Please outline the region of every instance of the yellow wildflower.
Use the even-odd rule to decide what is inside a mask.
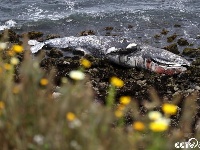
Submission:
[[[152,131],[157,132],[162,132],[167,130],[169,126],[170,120],[166,118],[163,118],[159,119],[155,121],[150,123],[149,127]]]
[[[117,118],[121,118],[123,115],[123,111],[119,110],[116,110],[115,113],[114,113]]]
[[[12,90],[12,91],[14,94],[18,94],[20,90],[19,86],[14,86]]]
[[[66,115],[66,119],[69,121],[72,121],[76,119],[76,115],[74,113],[70,112],[69,111]]]
[[[42,86],[46,86],[48,83],[48,79],[44,78],[43,77],[40,81],[40,83]]]
[[[12,48],[13,51],[17,53],[22,53],[24,50],[22,46],[18,45],[13,45]]]
[[[139,121],[137,121],[133,123],[133,129],[134,129],[138,131],[143,131],[145,129],[145,125],[141,122]]]
[[[80,64],[86,68],[90,68],[91,66],[91,62],[89,60],[85,59],[81,59],[80,62]]]
[[[113,86],[118,87],[118,88],[123,87],[124,83],[123,80],[120,79],[116,77],[112,77],[110,81]]]
[[[154,120],[154,121],[159,119],[163,116],[162,115],[159,111],[150,111],[148,114],[148,116],[150,120]]]
[[[0,101],[0,110],[4,109],[5,107],[5,103],[2,101]]]
[[[121,104],[120,103],[117,107],[117,110],[119,110],[123,111],[125,109],[125,105]]]
[[[177,106],[173,104],[165,103],[164,105],[163,103],[162,109],[165,114],[170,115],[175,115],[177,112],[178,107]]]
[[[123,96],[121,97],[120,98],[120,104],[127,105],[131,102],[131,97],[129,96]]]
[[[6,64],[5,62],[4,67],[6,70],[11,70],[12,69],[12,65],[7,63]]]

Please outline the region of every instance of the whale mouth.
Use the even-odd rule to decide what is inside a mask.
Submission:
[[[164,60],[154,59],[150,58],[152,59],[145,59],[144,64],[146,69],[147,68],[149,70],[156,72],[156,73],[169,75],[178,74],[187,70],[188,64],[185,63],[181,64],[170,62],[165,62]]]

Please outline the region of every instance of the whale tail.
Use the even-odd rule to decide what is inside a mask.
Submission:
[[[46,44],[43,42],[39,42],[35,40],[29,40],[28,43],[31,47],[30,49],[32,53],[36,53],[37,52],[41,49],[42,49],[42,47]]]

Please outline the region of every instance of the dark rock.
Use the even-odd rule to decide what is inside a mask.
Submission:
[[[7,29],[3,31],[0,35],[1,40],[8,41],[12,43],[19,43],[20,42],[19,38],[20,36],[14,32],[14,31],[10,29]]]
[[[200,49],[192,48],[186,48],[184,49],[182,54],[185,55],[192,57],[195,57],[200,56]]]
[[[158,34],[154,35],[155,40],[156,39],[160,39],[158,38],[162,37]]]
[[[192,62],[192,65],[199,66],[200,64],[200,58],[197,58],[196,60]]]
[[[95,32],[92,30],[84,30],[86,31],[82,31],[80,34],[80,36],[95,35]]]
[[[169,51],[175,54],[179,54],[180,53],[178,49],[177,44],[173,43],[175,44],[172,44],[163,48],[164,49]]]
[[[85,54],[85,52],[80,50],[76,50],[72,52],[74,56],[75,55],[84,56]]]
[[[177,44],[181,46],[185,46],[189,45],[188,41],[186,39],[182,38],[180,38],[181,39],[178,39],[177,43],[179,43]]]
[[[60,37],[59,35],[51,34],[46,36],[46,40],[57,38],[61,38]]]
[[[110,36],[112,34],[110,32],[106,32],[105,36]]]
[[[169,31],[165,29],[162,29],[161,34],[166,35],[167,35]]]
[[[42,37],[43,35],[43,33],[41,32],[35,31],[31,31],[27,33],[23,33],[22,36],[22,37],[27,36],[28,36],[29,39],[37,39]]]
[[[63,55],[62,51],[59,50],[55,48],[54,48],[52,49],[51,49],[48,55],[50,57],[54,58],[58,58],[63,57]]]
[[[179,24],[176,24],[173,26],[177,28],[180,27],[182,26]]]
[[[108,26],[110,27],[105,27],[105,30],[109,30],[109,31],[114,29],[114,27]]]
[[[134,25],[130,25],[129,23],[128,27],[129,29],[134,27],[132,26]]]
[[[170,43],[174,41],[176,39],[177,35],[176,34],[172,34],[174,35],[167,37],[167,42]]]

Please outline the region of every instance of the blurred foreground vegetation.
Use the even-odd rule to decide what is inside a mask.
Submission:
[[[194,127],[194,122],[198,109],[197,101],[198,95],[197,91],[183,98],[181,95],[177,95],[169,102],[163,102],[157,95],[154,89],[150,89],[150,98],[151,102],[144,103],[146,113],[141,113],[137,101],[133,98],[126,95],[119,98],[119,103],[115,103],[116,88],[123,87],[123,81],[116,77],[111,77],[110,84],[110,88],[108,89],[107,102],[105,106],[95,101],[94,93],[90,84],[88,76],[84,74],[84,70],[90,67],[90,63],[85,59],[80,61],[82,67],[69,73],[71,79],[63,77],[62,83],[58,88],[54,83],[54,78],[56,70],[54,69],[47,73],[42,70],[39,65],[40,57],[33,57],[30,53],[26,44],[20,45],[9,44],[2,40],[0,44],[0,110],[0,146],[2,150],[72,150],[135,150],[139,149],[156,150],[175,149],[175,143],[187,141],[189,138],[194,137],[200,141],[200,130]],[[132,117],[131,122],[126,122],[126,117]],[[182,99],[182,106],[176,106]]]

